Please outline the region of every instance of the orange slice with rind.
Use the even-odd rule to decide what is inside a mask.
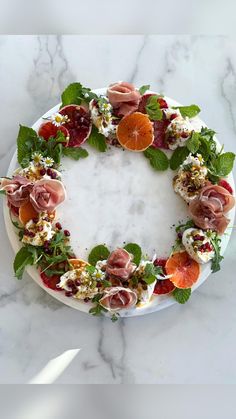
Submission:
[[[117,127],[117,138],[122,147],[131,151],[141,152],[145,150],[153,143],[154,137],[153,125],[148,116],[145,114],[139,112],[135,112],[122,118]]]

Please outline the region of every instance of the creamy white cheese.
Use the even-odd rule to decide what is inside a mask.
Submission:
[[[211,247],[212,247],[211,243],[209,238],[203,230],[194,228],[190,228],[186,230],[183,232],[182,242],[188,254],[196,261],[201,264],[204,264],[208,262],[214,257],[215,253],[213,249],[209,251],[200,251],[200,247],[208,242]],[[199,241],[198,240],[194,240],[194,236],[197,237],[202,237],[203,239]]]
[[[170,120],[173,115],[177,115],[176,119],[177,117],[181,117],[181,113],[180,113],[179,109],[167,108],[165,109],[163,109],[164,115],[165,113],[166,119]]]
[[[181,166],[176,176],[174,177],[173,184],[174,191],[180,195],[187,203],[191,202],[198,194],[200,189],[205,185],[207,177],[207,168],[204,163],[204,160],[200,154],[195,157],[190,153],[185,160]]]
[[[52,228],[52,224],[48,221],[44,220],[42,216],[36,224],[33,220],[28,221],[25,226],[25,230],[32,234],[32,236],[25,234],[24,235],[22,239],[22,243],[30,244],[34,246],[42,246],[45,242],[46,241],[50,241],[54,235],[56,233],[55,232]]]
[[[181,147],[185,145],[186,142],[190,137],[192,133],[193,129],[193,127],[191,123],[188,118],[183,118],[182,116],[178,116],[178,117],[172,120],[167,128],[166,132],[167,136],[167,143],[168,141],[168,137],[172,137],[170,138],[175,140],[174,141],[168,143],[171,150],[175,150],[177,147]]]
[[[85,269],[75,269],[68,271],[60,277],[60,282],[58,286],[58,287],[67,291],[71,291],[71,287],[67,285],[69,280],[75,281],[74,286],[76,287],[77,291],[73,296],[74,298],[79,299],[92,298],[98,293],[98,289],[96,286],[96,280],[93,279]],[[76,282],[77,279],[80,282]]]

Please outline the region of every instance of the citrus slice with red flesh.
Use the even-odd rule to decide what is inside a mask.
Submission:
[[[56,275],[56,274],[51,276],[47,276],[45,272],[41,272],[40,275],[41,278],[45,286],[55,291],[63,291],[63,289],[57,287],[57,286],[60,282],[60,275]]]
[[[118,140],[122,147],[129,150],[138,152],[146,150],[153,142],[154,137],[153,132],[153,125],[148,116],[139,112],[135,112],[122,118],[118,125],[117,130],[117,136]]]
[[[69,134],[69,140],[68,147],[80,147],[88,138],[91,132],[92,126],[90,115],[88,111],[85,107],[76,105],[68,105],[60,109],[59,113],[63,115],[68,115],[68,121],[63,126],[68,130]]]
[[[57,135],[58,131],[60,131],[64,134],[67,141],[68,143],[69,139],[69,132],[64,125],[62,125],[58,127],[51,122],[49,121],[41,124],[38,131],[38,135],[42,137],[46,140],[47,140],[51,137],[55,138]],[[63,144],[66,145],[66,144],[67,143]]]
[[[168,294],[174,290],[175,289],[175,285],[167,278],[167,279],[160,280],[158,279],[155,285],[154,291],[152,292],[156,295],[159,295]],[[155,266],[159,266],[163,268],[163,273],[166,274],[165,266],[167,261],[167,259],[157,259],[153,262]]]
[[[185,252],[179,252],[175,253],[168,259],[165,267],[167,275],[172,275],[171,279],[170,279],[173,284],[178,288],[189,288],[196,283],[199,277],[200,273],[200,265],[194,260],[190,257],[188,253],[184,251]]]

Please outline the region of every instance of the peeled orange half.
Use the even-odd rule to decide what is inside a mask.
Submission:
[[[117,136],[118,140],[122,147],[129,150],[134,151],[140,152],[145,150],[153,143],[154,137],[153,129],[153,125],[148,116],[139,112],[135,112],[122,118],[117,128]]]
[[[165,267],[167,275],[173,275],[170,279],[173,284],[178,288],[190,288],[198,279],[200,272],[200,265],[187,254],[189,253],[185,252],[179,252],[175,253],[168,259]]]

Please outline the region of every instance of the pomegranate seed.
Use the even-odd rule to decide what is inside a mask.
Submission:
[[[78,279],[77,278],[75,282],[76,286],[80,286],[81,285],[81,281]]]
[[[70,288],[74,287],[74,281],[70,279],[68,279],[67,282],[67,286]]]
[[[164,109],[168,108],[167,102],[162,98],[160,98],[159,97],[158,102],[160,106],[160,108],[166,108]]]
[[[52,172],[50,176],[52,179],[56,179],[57,177],[57,173],[53,171]]]
[[[85,304],[86,303],[89,302],[90,299],[87,297],[85,298],[84,299]]]
[[[188,133],[184,132],[182,132],[181,135],[182,138],[186,138],[190,135]]]
[[[52,169],[48,168],[47,171],[47,175],[50,176],[51,176],[53,172]]]
[[[68,237],[70,236],[70,232],[68,230],[64,230],[64,235]]]
[[[55,224],[55,227],[59,230],[63,229],[62,228],[61,224],[58,222]]]
[[[193,239],[194,237],[194,241],[203,241],[204,240],[204,236],[198,235],[199,234],[195,235],[194,235]]]
[[[33,223],[37,224],[36,223],[38,222],[38,218],[34,218],[32,219]]]
[[[40,169],[40,175],[43,176],[46,174],[46,169]]]
[[[37,230],[40,232],[43,231],[43,226],[38,226]]]
[[[65,291],[65,294],[67,297],[71,297],[73,295],[71,291]]]
[[[44,248],[48,248],[48,247],[50,243],[48,240],[44,242]]]
[[[170,116],[170,120],[172,120],[176,118],[177,117],[179,116],[175,113]]]
[[[178,231],[177,236],[179,239],[182,239],[183,233],[179,232]]]

